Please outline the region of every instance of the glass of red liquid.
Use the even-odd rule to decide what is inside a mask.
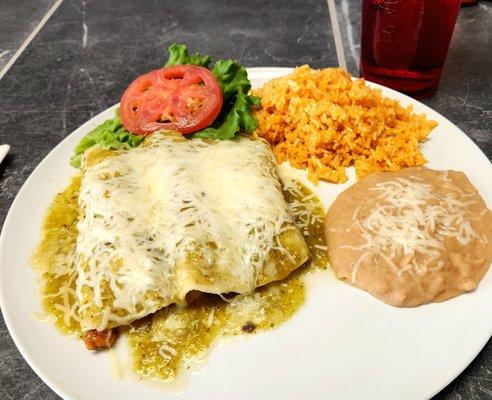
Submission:
[[[363,0],[360,68],[362,76],[368,80],[387,86],[417,98],[422,98],[433,94],[436,90],[454,28],[461,0]]]

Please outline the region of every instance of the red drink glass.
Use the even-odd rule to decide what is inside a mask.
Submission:
[[[390,87],[417,98],[425,97],[434,93],[437,87],[455,24],[461,0],[363,0],[360,68],[362,76],[368,80]]]

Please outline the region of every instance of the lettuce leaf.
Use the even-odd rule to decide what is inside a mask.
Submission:
[[[104,150],[115,149],[130,149],[136,147],[144,140],[144,136],[134,135],[125,129],[122,124],[119,115],[119,109],[117,109],[115,113],[115,117],[104,122],[88,133],[79,143],[75,148],[74,154],[71,158],[70,163],[74,168],[80,168],[82,154],[83,154],[85,150],[96,145],[100,145]]]
[[[236,96],[236,99],[234,104],[228,113],[226,113],[222,120],[219,116],[219,122],[210,127],[193,134],[193,138],[230,140],[234,138],[239,133],[241,132],[252,133],[257,126],[257,122],[251,112],[251,106],[260,106],[260,100],[258,97],[246,95],[241,88],[240,88]]]
[[[197,66],[207,67],[210,63],[212,59],[209,55],[202,55],[198,52],[194,54],[190,55],[188,51],[187,46],[183,44],[179,44],[173,43],[168,49],[169,54],[169,58],[165,65],[165,66],[182,65],[189,64]]]
[[[221,87],[225,102],[235,98],[240,89],[246,94],[251,89],[251,84],[248,78],[246,69],[236,61],[230,60],[218,60],[212,68],[212,72],[215,76]]]

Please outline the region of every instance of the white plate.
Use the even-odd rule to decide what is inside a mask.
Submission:
[[[33,313],[41,308],[33,273],[27,261],[38,240],[43,213],[55,194],[63,188],[75,171],[67,164],[74,147],[82,136],[105,119],[112,117],[115,107],[111,107],[80,127],[64,140],[44,159],[27,180],[15,200],[6,219],[0,241],[0,303],[7,326],[20,352],[35,371],[52,389],[65,399],[89,400],[98,399],[269,399],[273,398],[296,399],[334,398],[339,399],[427,399],[443,388],[469,364],[492,335],[492,271],[488,272],[476,291],[439,304],[432,304],[412,309],[398,309],[384,304],[364,292],[339,282],[328,272],[318,274],[309,282],[307,303],[290,321],[273,331],[233,342],[222,342],[212,351],[208,361],[195,372],[179,393],[172,393],[129,377],[116,381],[111,366],[111,355],[89,353],[79,341],[64,337],[50,324],[36,320]],[[479,190],[490,208],[492,204],[492,165],[475,144],[451,122],[424,105],[395,91],[381,87],[385,95],[399,100],[405,105],[412,104],[416,112],[423,112],[440,124],[422,147],[431,168],[463,170]],[[254,86],[259,86],[271,78],[288,73],[289,69],[273,68],[251,68],[249,73]],[[318,191],[327,206],[347,185],[322,184]]]

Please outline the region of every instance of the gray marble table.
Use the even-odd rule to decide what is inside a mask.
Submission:
[[[37,25],[42,21],[43,17],[48,11],[51,6],[55,3],[55,0],[17,1],[8,0],[0,4],[1,9],[0,16],[0,70],[13,58],[17,51],[35,30]]]
[[[127,84],[136,76],[162,64],[168,44],[175,41],[187,43],[192,49],[207,52],[218,58],[227,57],[235,58],[248,66],[295,66],[308,63],[315,67],[334,66],[336,58],[325,0],[213,1],[184,0],[180,1],[120,0],[95,1],[65,0],[0,82],[0,144],[7,143],[12,146],[11,152],[0,168],[0,227],[18,190],[34,168],[52,148],[73,130],[88,119],[116,102]],[[461,10],[438,93],[424,102],[448,118],[466,132],[488,156],[492,159],[492,2],[482,2],[477,6]],[[16,349],[0,317],[0,399],[54,399],[58,398],[33,372]],[[492,345],[490,340],[484,349],[464,372],[438,395],[435,399],[492,399]],[[25,6],[26,1],[2,0],[0,19],[0,48],[13,53],[24,39],[28,30],[36,25],[43,14]],[[350,73],[358,74],[360,14],[360,0],[341,0],[337,2]],[[48,0],[43,2],[40,9],[51,4]]]

